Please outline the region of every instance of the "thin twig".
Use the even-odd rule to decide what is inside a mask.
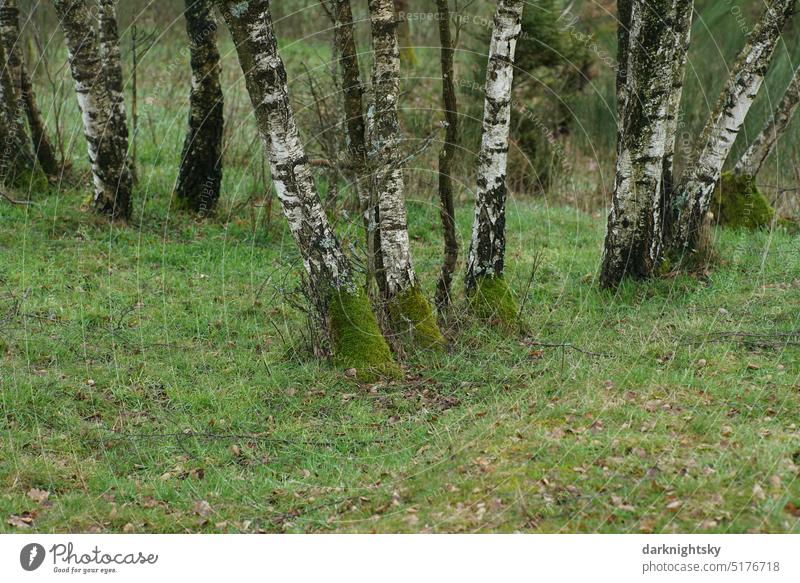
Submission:
[[[4,192],[5,191],[0,190],[0,196],[12,204],[16,205],[27,206],[35,206],[35,203],[31,201],[26,201],[18,200],[14,199]]]

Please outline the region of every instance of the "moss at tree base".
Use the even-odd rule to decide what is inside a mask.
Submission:
[[[468,306],[472,313],[482,320],[486,320],[511,330],[519,330],[519,308],[507,283],[503,277],[492,276],[478,279],[475,288],[468,293]]]
[[[431,349],[444,348],[447,344],[438,326],[437,321],[430,304],[418,286],[416,285],[398,295],[390,302],[388,307],[394,330],[399,331],[408,330],[413,343],[420,348]]]
[[[50,188],[50,184],[44,172],[38,166],[34,169],[24,168],[19,168],[7,174],[4,179],[0,180],[0,185],[12,188],[18,191],[28,193],[48,191]]]
[[[328,310],[329,329],[333,352],[333,361],[336,366],[347,369],[355,368],[357,379],[368,382],[381,378],[402,378],[402,371],[394,360],[388,345],[383,337],[368,299],[362,292],[339,291],[333,293],[329,299]]]
[[[754,177],[746,175],[737,175],[732,172],[725,172],[722,176],[713,196],[711,210],[714,215],[716,223],[723,226],[734,228],[744,228],[752,230],[769,227],[774,219],[775,211],[766,198],[757,188]]]

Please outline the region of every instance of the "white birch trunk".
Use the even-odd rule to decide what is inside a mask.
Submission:
[[[674,22],[676,5],[675,0],[633,0],[631,7],[629,39],[623,96],[621,129],[619,139],[614,192],[608,221],[600,279],[601,285],[608,287],[617,285],[625,276],[648,277],[656,266],[660,253],[662,223],[661,214],[662,173],[671,123],[669,118],[671,104],[676,46],[673,29],[669,24]]]
[[[505,248],[505,223],[506,177],[511,109],[511,93],[516,45],[521,31],[521,21],[524,4],[523,0],[498,0],[494,18],[487,65],[481,147],[479,152],[475,211],[470,249],[468,255],[465,285],[468,294],[475,288],[480,278],[503,277]]]
[[[75,84],[92,171],[95,195],[92,203],[96,210],[108,215],[113,219],[126,219],[130,217],[131,205],[132,178],[121,143],[125,142],[127,148],[127,128],[124,137],[113,135],[117,128],[114,122],[116,101],[109,91],[101,61],[99,43],[92,18],[84,0],[52,0],[67,42],[69,63]]]
[[[369,0],[369,7],[373,47],[373,80],[374,104],[369,134],[369,153],[373,184],[372,192],[377,204],[377,240],[375,244],[376,279],[385,299],[390,300],[415,286],[416,281],[410,249],[404,194],[403,157],[401,147],[401,135],[397,109],[399,96],[400,62],[393,0]]]
[[[309,162],[302,145],[289,97],[285,67],[279,55],[269,10],[269,3],[264,0],[254,0],[244,3],[228,0],[222,0],[223,14],[230,28],[244,73],[260,134],[269,158],[271,173],[280,203],[292,234],[299,248],[313,289],[323,297],[331,290],[354,290],[353,273],[349,262],[344,255],[328,221],[318,195]]]
[[[800,66],[795,72],[780,102],[766,123],[761,131],[742,156],[735,167],[735,172],[740,175],[756,176],[767,159],[774,149],[778,141],[787,129],[800,102]]]
[[[723,166],[742,127],[747,114],[762,85],[782,29],[794,11],[797,0],[773,0],[756,26],[738,57],[713,111],[701,135],[690,164],[675,191],[671,221],[675,222],[670,231],[669,245],[674,253],[681,253],[692,250],[698,242],[714,188],[719,180]]]

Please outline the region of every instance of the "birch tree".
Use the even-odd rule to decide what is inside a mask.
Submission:
[[[671,252],[677,256],[693,250],[700,238],[702,227],[711,202],[711,196],[721,174],[723,166],[742,127],[747,114],[761,87],[783,28],[795,10],[796,0],[773,0],[765,11],[736,60],[731,73],[700,136],[689,165],[676,188],[670,204],[668,244]]]
[[[800,103],[800,66],[795,71],[779,103],[759,133],[738,161],[734,170],[736,174],[753,177],[757,176],[761,168],[774,149],[778,141],[782,137],[789,125]]]
[[[458,141],[458,105],[455,84],[453,61],[455,47],[451,34],[449,0],[437,0],[437,14],[439,30],[441,71],[442,71],[442,100],[444,109],[446,128],[445,142],[440,152],[438,162],[438,186],[440,201],[440,212],[444,242],[444,258],[438,281],[435,302],[440,312],[447,310],[451,303],[451,285],[458,258],[458,241],[456,232],[453,187],[451,174]]]
[[[493,22],[486,75],[481,144],[478,159],[476,202],[471,242],[468,255],[465,282],[465,290],[474,312],[480,317],[489,317],[505,325],[513,325],[517,315],[517,308],[504,277],[505,245],[505,204],[507,191],[506,177],[511,109],[511,95],[515,50],[521,30],[521,22],[524,2],[520,0],[498,0]]]
[[[34,170],[35,162],[25,130],[21,112],[22,108],[20,101],[15,91],[12,75],[13,68],[9,62],[3,42],[0,42],[0,184],[22,185]]]
[[[131,213],[132,176],[127,161],[127,125],[124,119],[124,104],[121,104],[121,74],[115,79],[115,65],[110,61],[119,57],[118,48],[113,48],[116,25],[110,0],[101,0],[99,15],[103,21],[100,35],[103,45],[102,57],[95,24],[84,0],[52,0],[67,42],[69,62],[76,89],[91,166],[94,186],[93,207],[99,212],[107,215],[112,219],[128,220]]]
[[[368,299],[355,282],[352,265],[343,252],[323,209],[314,181],[310,164],[303,147],[288,94],[286,69],[279,54],[268,0],[250,0],[244,3],[237,0],[216,0],[233,37],[260,134],[267,154],[276,191],[292,235],[299,249],[308,278],[309,295],[313,306],[313,316],[320,339],[319,353],[332,351],[335,362],[342,366],[356,368],[360,377],[365,379],[375,374],[398,374],[388,347],[382,336]]]
[[[0,32],[7,56],[7,63],[11,75],[15,93],[27,118],[32,143],[36,157],[43,171],[48,175],[53,176],[58,174],[61,166],[46,130],[46,126],[38,106],[21,49],[22,38],[19,22],[19,10],[16,0],[0,0]]]
[[[625,276],[648,277],[656,266],[660,255],[661,235],[661,199],[662,175],[670,125],[669,116],[676,44],[670,24],[675,19],[675,0],[633,0],[631,4],[629,39],[627,49],[626,75],[623,92],[624,102],[621,106],[621,122],[612,205],[608,220],[600,278],[601,285],[606,287],[616,286]]]
[[[338,50],[342,84],[343,101],[345,117],[345,129],[347,134],[348,164],[355,178],[355,186],[367,236],[367,256],[369,279],[374,275],[374,238],[377,226],[377,219],[375,215],[375,204],[371,201],[366,139],[366,123],[363,110],[364,104],[364,86],[362,81],[355,38],[355,31],[350,0],[330,0],[331,7],[329,11],[334,24],[334,43]],[[321,0],[326,9],[325,0]]]
[[[183,206],[202,215],[212,212],[219,198],[222,178],[223,94],[220,83],[220,57],[217,46],[216,33],[217,25],[213,15],[213,5],[211,0],[185,0],[185,11],[186,29],[190,43],[190,60],[192,77],[188,129],[184,143],[176,186],[176,194]]]
[[[423,347],[436,347],[444,343],[432,311],[418,284],[412,262],[404,196],[403,156],[401,148],[401,134],[397,108],[399,95],[400,65],[393,0],[368,0],[373,48],[373,85],[374,102],[368,139],[369,156],[373,182],[372,191],[377,199],[376,209],[378,230],[375,247],[375,271],[376,279],[393,327],[396,332],[408,333],[414,342]]]
[[[666,207],[672,195],[674,183],[674,156],[678,127],[680,119],[680,108],[683,92],[687,57],[691,39],[691,32],[694,4],[694,0],[675,0],[675,17],[673,29],[673,41],[675,45],[675,51],[671,76],[672,83],[670,89],[667,114],[667,130],[665,151],[663,161],[662,188],[662,218]]]

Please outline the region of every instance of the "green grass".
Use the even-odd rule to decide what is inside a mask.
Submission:
[[[289,235],[280,222],[254,233],[246,217],[235,214],[203,223],[168,213],[162,202],[150,201],[136,224],[121,230],[76,210],[81,195],[67,192],[60,197],[37,196],[34,207],[0,206],[0,248],[3,258],[0,315],[0,530],[15,531],[6,518],[31,511],[34,531],[169,532],[335,531],[732,532],[798,532],[800,525],[786,503],[800,506],[799,364],[800,254],[796,240],[784,233],[718,232],[719,266],[702,280],[684,277],[623,286],[616,295],[600,291],[594,280],[603,233],[603,217],[516,200],[509,210],[508,282],[521,302],[529,336],[514,337],[459,319],[449,331],[451,352],[417,352],[405,358],[403,381],[362,385],[309,356],[301,336],[305,318],[283,296],[296,285],[299,266]],[[411,237],[424,292],[431,297],[441,251],[434,205],[410,204]],[[460,236],[468,236],[471,208],[459,208]],[[45,504],[27,497],[33,487],[51,493]],[[529,288],[527,280],[538,252],[542,261]],[[212,507],[208,516],[197,503],[203,499]]]
[[[716,231],[719,262],[709,274],[626,284],[615,294],[600,291],[595,281],[606,218],[551,204],[561,199],[556,191],[538,200],[512,199],[508,211],[507,282],[522,307],[522,336],[481,325],[468,316],[458,279],[455,316],[446,332],[450,351],[410,351],[402,358],[403,380],[361,385],[339,368],[310,357],[306,317],[297,307],[300,259],[275,205],[268,218],[268,178],[260,170],[262,155],[234,52],[226,34],[222,34],[226,127],[225,174],[219,216],[202,222],[167,209],[185,129],[189,78],[187,56],[174,48],[182,39],[182,22],[150,15],[141,28],[169,33],[146,55],[139,73],[138,183],[132,226],[121,229],[78,209],[90,184],[80,123],[60,41],[46,55],[53,77],[66,83],[57,98],[63,107],[60,127],[82,188],[34,194],[35,207],[12,206],[0,199],[0,531],[21,531],[6,521],[29,511],[36,532],[475,531],[587,532],[798,532],[800,444],[800,246],[787,232]],[[573,144],[585,153],[576,165],[574,205],[591,208],[592,189],[609,191],[614,138],[611,72],[604,69],[574,106]],[[314,22],[286,5],[287,19],[278,23],[296,111],[311,157],[324,155],[307,78],[324,85],[330,49],[320,9]],[[710,2],[700,2],[707,25],[697,23],[693,62],[715,52],[689,75],[686,104],[690,138],[703,119],[741,40],[732,14]],[[422,292],[431,300],[441,258],[434,145],[410,163],[408,193],[411,236]],[[406,75],[401,113],[411,151],[440,119],[437,56],[435,25],[413,26],[420,64]],[[468,247],[471,207],[477,119],[464,120],[465,145],[456,179],[461,252]],[[335,206],[331,213],[345,246],[363,256],[360,220]],[[613,19],[599,7],[587,17],[601,47],[613,52]],[[458,74],[471,79],[472,47],[486,30],[466,24]],[[789,69],[783,53],[767,83],[773,101]],[[50,87],[39,67],[34,74],[43,111],[52,112]],[[460,91],[463,112],[480,111],[480,92]],[[747,128],[756,131],[769,107],[764,93]],[[774,160],[785,160],[798,134],[792,131]],[[130,61],[127,23],[122,24],[126,69]]]

